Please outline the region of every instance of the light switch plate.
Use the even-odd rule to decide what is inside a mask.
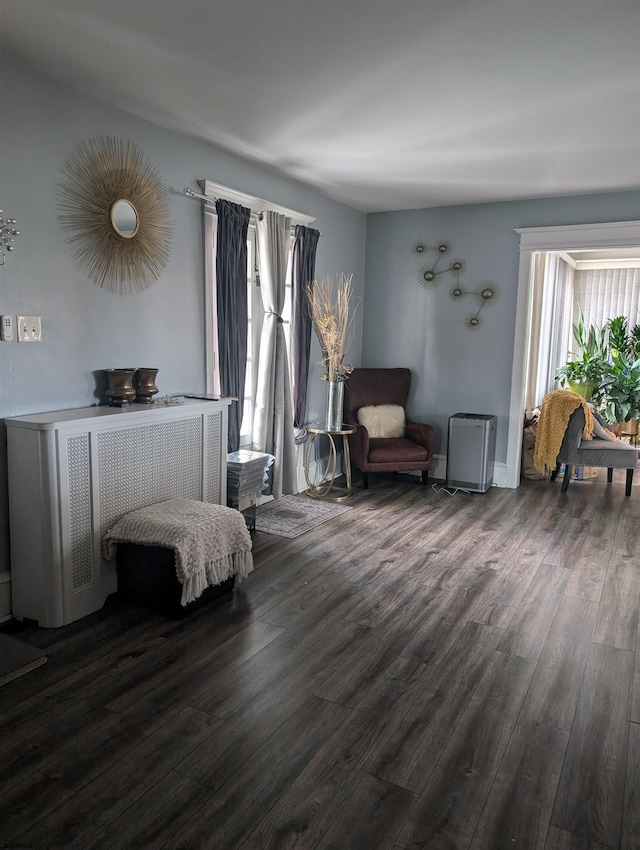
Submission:
[[[0,338],[4,341],[11,342],[14,338],[14,325],[13,316],[9,315],[2,315],[0,318]]]
[[[17,316],[18,342],[42,342],[41,318],[38,316]]]

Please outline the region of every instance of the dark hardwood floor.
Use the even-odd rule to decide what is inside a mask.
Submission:
[[[576,482],[562,495],[559,483],[525,481],[519,489],[452,496],[408,481],[373,475],[369,491],[355,490],[349,511],[293,540],[254,533],[255,572],[232,594],[177,622],[110,598],[103,610],[60,630],[13,623],[2,629],[49,653],[48,663],[1,688],[1,846],[32,848],[181,848],[231,850],[598,850],[640,849],[640,481],[625,499],[623,471],[607,487],[604,469],[596,481]]]

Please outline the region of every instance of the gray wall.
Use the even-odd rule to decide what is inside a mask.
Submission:
[[[569,225],[640,219],[640,192],[619,193],[371,214],[367,220],[366,272],[362,366],[409,366],[414,374],[408,410],[417,419],[432,423],[436,430],[436,453],[445,455],[448,417],[458,412],[497,414],[498,419],[496,461],[506,463],[506,455],[519,259],[519,237],[514,228]],[[419,256],[413,248],[420,240],[433,247],[443,240],[451,245],[450,259],[463,259],[467,267],[459,279],[463,289],[475,289],[484,282],[493,281],[501,291],[497,301],[481,310],[482,326],[473,332],[465,327],[465,318],[475,310],[471,295],[454,302],[449,295],[455,279],[451,274],[441,274],[429,288],[421,288],[418,270],[435,259],[433,251]]]
[[[317,275],[353,273],[356,293],[363,297],[366,215],[326,198],[314,189],[279,177],[259,165],[246,162],[197,141],[165,130],[63,87],[24,68],[16,61],[6,59],[0,66],[3,83],[2,116],[0,134],[0,205],[8,215],[17,219],[20,231],[15,250],[0,269],[0,314],[42,316],[43,342],[39,344],[0,343],[0,420],[14,415],[97,404],[95,371],[106,367],[157,366],[160,395],[204,391],[203,249],[200,204],[181,195],[183,186],[197,188],[196,180],[206,178],[312,215],[322,235],[318,246]],[[169,191],[174,240],[169,264],[159,282],[142,295],[126,296],[112,295],[91,282],[74,260],[57,219],[56,188],[65,158],[82,140],[106,134],[133,141],[155,165]],[[0,434],[0,570],[8,568],[8,534],[5,429]],[[317,416],[323,408],[324,383],[319,380],[319,350],[314,339],[309,416]],[[362,315],[361,311],[349,359],[359,363]]]

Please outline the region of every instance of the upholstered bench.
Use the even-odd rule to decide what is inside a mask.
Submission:
[[[233,588],[236,579],[246,577],[253,569],[251,538],[243,517],[238,511],[224,506],[184,499],[171,499],[132,512],[121,518],[103,537],[103,555],[109,560],[116,560],[119,594],[130,601],[178,617]]]

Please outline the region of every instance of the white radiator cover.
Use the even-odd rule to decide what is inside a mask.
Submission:
[[[227,408],[230,402],[186,400],[181,405],[132,405],[126,408],[94,407],[5,419],[7,425],[11,554],[12,614],[18,619],[30,618],[45,627],[61,627],[101,608],[107,596],[117,590],[117,577],[113,566],[101,558],[101,537],[118,519],[130,511],[170,498],[181,497],[226,505]]]

